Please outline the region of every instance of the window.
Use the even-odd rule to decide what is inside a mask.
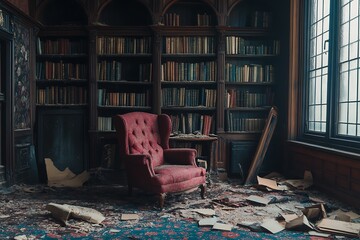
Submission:
[[[341,145],[346,141],[346,146],[350,142],[355,143],[360,141],[360,52],[359,19],[360,15],[359,4],[359,0],[306,0],[305,49],[305,86],[304,97],[305,101],[304,110],[304,136],[309,138],[316,139],[321,138],[323,143]]]

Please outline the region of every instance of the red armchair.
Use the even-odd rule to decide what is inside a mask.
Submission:
[[[131,194],[133,187],[139,188],[148,192],[154,193],[159,195],[159,204],[162,209],[166,193],[182,192],[199,187],[201,188],[201,197],[204,198],[206,187],[205,183],[206,169],[197,166],[195,162],[196,150],[187,148],[169,148],[169,139],[171,131],[171,121],[168,115],[162,114],[158,115],[150,113],[140,112],[133,112],[121,115],[115,115],[114,120],[119,145],[120,157],[124,162],[127,176],[129,194]]]

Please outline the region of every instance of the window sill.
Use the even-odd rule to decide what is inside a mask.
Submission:
[[[342,150],[329,147],[322,146],[317,144],[309,143],[303,141],[293,140],[289,140],[286,142],[294,146],[300,146],[312,149],[313,150],[315,150],[328,153],[333,154],[340,156],[342,156],[353,159],[360,160],[360,154],[349,151]]]

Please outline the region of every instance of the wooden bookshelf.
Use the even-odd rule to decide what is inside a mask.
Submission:
[[[190,0],[146,2],[141,0],[131,1],[101,1],[89,0],[81,6],[88,15],[86,20],[73,17],[77,21],[75,29],[70,31],[71,27],[65,24],[56,26],[57,31],[40,31],[38,35],[36,96],[38,108],[52,105],[60,107],[76,105],[87,106],[89,112],[90,160],[89,167],[100,166],[104,144],[113,144],[116,136],[112,123],[113,115],[136,111],[142,111],[169,114],[173,123],[173,134],[216,134],[218,142],[214,166],[229,169],[230,145],[233,141],[257,142],[271,105],[278,105],[280,112],[285,110],[278,98],[278,89],[282,88],[287,76],[278,72],[286,66],[287,45],[283,43],[288,39],[284,26],[281,12],[286,6],[278,7],[281,1],[252,0],[234,1],[198,1]],[[81,91],[87,90],[86,95],[82,100],[70,102],[62,100],[52,104],[54,96],[47,100],[51,92],[62,92]],[[41,20],[45,14],[40,13],[34,14]],[[46,22],[44,28],[48,27]]]

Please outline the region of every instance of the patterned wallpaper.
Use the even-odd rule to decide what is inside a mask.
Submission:
[[[14,21],[14,27],[13,25],[14,35],[14,102],[15,108],[14,121],[14,125],[15,129],[25,129],[30,128],[31,124],[30,116],[31,111],[30,104],[30,65],[29,61],[30,55],[30,30],[17,21]]]

